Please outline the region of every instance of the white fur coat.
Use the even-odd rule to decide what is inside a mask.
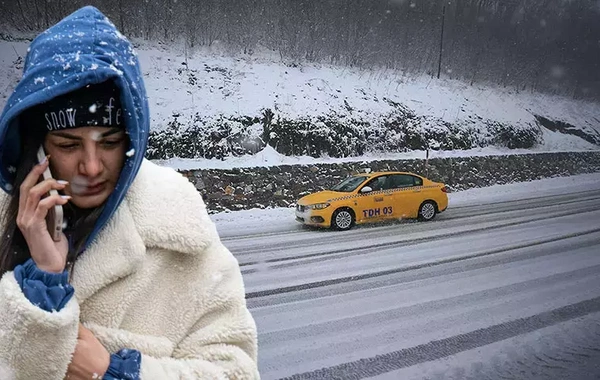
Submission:
[[[94,242],[75,264],[71,280],[76,294],[61,311],[49,313],[30,303],[25,297],[15,279],[13,272],[7,272],[0,281],[0,374],[23,380],[39,379],[63,380],[75,346],[79,321],[88,327],[111,353],[124,348],[136,349],[142,353],[140,380],[199,379],[258,379],[256,325],[246,306],[242,278],[237,261],[222,244],[200,196],[189,181],[174,171],[145,160],[124,201]],[[0,202],[5,202],[7,197],[3,195]]]

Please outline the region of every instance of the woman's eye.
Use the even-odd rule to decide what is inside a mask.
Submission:
[[[121,140],[105,140],[102,144],[108,147],[113,147],[118,146],[121,142]]]
[[[63,150],[72,150],[76,148],[77,146],[77,144],[59,144],[58,147]]]

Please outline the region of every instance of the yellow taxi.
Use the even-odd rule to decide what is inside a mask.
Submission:
[[[318,192],[305,196],[298,200],[295,213],[297,221],[307,225],[345,230],[352,228],[356,224],[361,224],[387,220],[395,220],[407,218],[417,218],[424,221],[432,220],[439,213],[445,211],[448,205],[448,188],[442,183],[438,183],[416,174],[408,172],[372,172],[350,176],[328,190]]]

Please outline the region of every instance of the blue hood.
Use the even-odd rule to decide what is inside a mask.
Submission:
[[[87,242],[86,247],[111,217],[125,196],[141,165],[146,149],[149,130],[149,112],[147,98],[141,70],[137,56],[131,44],[99,10],[89,6],[80,9],[39,35],[30,45],[25,63],[23,76],[7,103],[0,118],[0,185],[3,190],[10,193],[13,187],[15,167],[20,159],[20,145],[19,128],[28,128],[18,124],[18,117],[24,110],[58,96],[78,89],[90,84],[94,84],[112,80],[121,91],[121,100],[124,111],[123,115],[133,154],[126,161],[116,188],[108,199],[103,212]]]

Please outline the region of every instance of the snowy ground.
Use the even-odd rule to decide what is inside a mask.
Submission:
[[[477,189],[451,194],[450,208],[433,223],[402,222],[369,227],[359,227],[347,232],[334,232],[299,228],[289,209],[243,211],[212,216],[228,247],[239,260],[246,285],[248,304],[259,327],[259,364],[264,379],[289,378],[304,379],[348,378],[415,379],[592,379],[600,375],[600,173],[586,175]]]
[[[160,129],[178,113],[180,121],[186,122],[195,114],[208,119],[216,119],[222,116],[260,116],[263,109],[269,108],[278,116],[290,118],[323,115],[333,111],[342,115],[347,114],[346,103],[364,120],[376,122],[393,108],[383,98],[403,104],[421,116],[439,118],[452,123],[479,117],[509,124],[517,127],[534,122],[534,114],[569,123],[592,134],[600,133],[600,105],[594,102],[578,101],[562,97],[519,92],[509,89],[481,86],[470,86],[454,80],[433,80],[429,77],[415,78],[404,77],[401,73],[377,70],[367,71],[306,63],[291,67],[277,57],[265,53],[233,57],[220,53],[218,49],[197,51],[186,56],[183,49],[176,46],[165,47],[143,41],[136,41],[150,102],[152,129]],[[334,158],[282,157],[269,148],[257,155],[224,160],[169,160],[165,165],[183,169],[208,168],[222,168],[320,162],[337,162]],[[0,41],[0,109],[20,78],[22,65],[14,63],[26,54],[27,42]],[[535,152],[596,150],[600,148],[578,137],[549,131],[543,127],[543,144],[535,148]],[[521,153],[530,151],[510,151],[506,149],[488,148],[466,151],[437,153],[438,157]],[[390,159],[424,157],[425,152],[358,157],[353,160]]]
[[[356,162],[384,160],[426,159],[426,152],[418,150],[402,153],[394,153],[368,154],[363,156],[342,158],[326,157],[315,158],[307,156],[290,156],[280,155],[273,147],[268,146],[256,154],[237,157],[230,157],[225,160],[207,159],[189,159],[175,158],[167,160],[154,160],[157,164],[174,168],[180,170],[209,169],[222,169],[264,167],[286,165],[311,165],[324,163],[329,164],[347,162]],[[600,151],[600,147],[576,145],[570,148],[564,142],[573,136],[562,135],[561,139],[555,149],[537,149],[533,150],[521,149],[514,149],[510,150],[496,147],[488,147],[465,150],[443,151],[430,151],[429,158],[476,157],[481,156],[501,156],[536,153],[569,152]],[[548,130],[546,134],[556,134]]]
[[[192,115],[198,112],[201,116],[226,115],[258,115],[264,107],[291,117],[322,114],[331,109],[342,110],[345,101],[359,112],[376,116],[390,110],[385,98],[404,104],[420,115],[427,115],[451,122],[476,115],[498,121],[516,124],[532,121],[532,113],[539,113],[549,118],[560,119],[575,125],[600,127],[600,121],[593,119],[598,117],[598,104],[573,100],[568,98],[520,92],[510,89],[481,86],[471,86],[455,80],[434,80],[429,77],[409,78],[400,72],[383,70],[365,71],[328,65],[298,62],[294,68],[274,53],[261,52],[251,55],[230,56],[216,48],[187,52],[176,44],[167,46],[134,39],[140,59],[151,104],[152,120],[155,127],[170,119],[173,114]],[[20,71],[15,69],[13,63],[19,56],[24,57],[28,45],[26,41],[0,41],[0,95],[6,96],[19,79]]]

